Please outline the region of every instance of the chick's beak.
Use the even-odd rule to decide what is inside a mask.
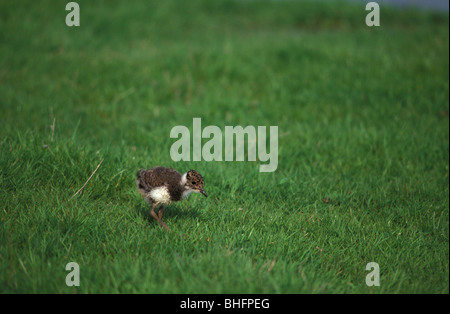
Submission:
[[[202,194],[206,197],[207,197],[207,193],[203,190],[205,189],[201,189],[200,192]]]

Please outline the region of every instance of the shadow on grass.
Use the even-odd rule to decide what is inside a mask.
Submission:
[[[164,221],[169,218],[174,221],[189,219],[200,219],[201,215],[200,216],[200,211],[194,208],[181,208],[176,205],[164,205],[163,220]],[[135,206],[135,210],[138,215],[151,222],[156,222],[154,218],[150,214],[150,210],[151,208],[149,204],[148,206]],[[157,213],[159,209],[156,209],[155,212]]]

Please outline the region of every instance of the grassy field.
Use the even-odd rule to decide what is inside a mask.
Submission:
[[[381,8],[381,28],[366,27],[364,5],[337,2],[258,1],[80,1],[81,27],[66,27],[66,1],[46,1],[0,1],[0,236],[0,293],[449,293],[449,18],[446,14]],[[279,126],[279,167],[274,173],[259,173],[259,162],[172,162],[170,130],[178,124],[192,129],[192,118],[201,117],[203,125]],[[171,166],[183,172],[194,168],[204,176],[208,198],[194,194],[186,201],[167,206],[164,220],[172,230],[166,233],[149,215],[149,208],[135,189],[135,171],[158,165]],[[80,267],[80,287],[66,287],[66,263],[77,262]],[[369,261],[380,265],[380,287],[368,287],[365,282]],[[81,193],[73,197],[103,159],[102,164]]]

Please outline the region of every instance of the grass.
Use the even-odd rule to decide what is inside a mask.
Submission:
[[[364,6],[339,2],[253,1],[128,1],[80,1],[81,27],[65,27],[65,1],[0,2],[0,293],[449,293],[449,14],[398,10],[382,7],[381,28],[366,27]],[[203,125],[279,126],[279,164],[275,173],[259,173],[259,162],[172,162],[169,152],[174,139],[169,138],[171,128],[182,124],[192,130],[192,118],[201,116]],[[165,232],[149,217],[149,208],[135,190],[135,171],[157,165],[171,166],[182,172],[194,168],[204,175],[208,198],[197,195],[168,207],[164,217],[172,232]],[[80,287],[67,287],[65,264],[74,261],[80,265]],[[380,266],[380,287],[366,287],[366,263],[377,262]],[[103,158],[103,163],[81,193],[71,198],[80,189]]]

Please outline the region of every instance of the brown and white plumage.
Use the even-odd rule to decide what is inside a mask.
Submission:
[[[168,229],[167,225],[162,222],[162,207],[159,211],[157,216],[154,210],[157,206],[167,204],[185,199],[187,197],[193,192],[201,193],[205,196],[208,196],[204,190],[204,181],[202,176],[194,170],[191,170],[184,174],[182,174],[172,168],[164,167],[155,167],[148,170],[138,170],[137,175],[136,183],[139,192],[152,207],[150,212],[151,216],[157,220],[163,228]]]

